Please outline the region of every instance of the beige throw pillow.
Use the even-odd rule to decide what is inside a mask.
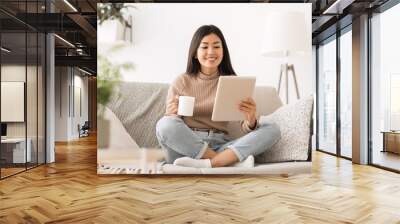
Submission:
[[[304,161],[308,159],[309,153],[309,147],[312,127],[311,127],[313,104],[314,100],[312,96],[298,100],[291,104],[283,106],[270,115],[261,117],[260,123],[267,122],[276,123],[280,128],[281,134],[281,138],[272,148],[257,156],[256,157],[256,162],[259,163],[278,162],[291,161]]]

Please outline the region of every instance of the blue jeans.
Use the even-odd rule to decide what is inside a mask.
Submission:
[[[236,155],[239,161],[246,159],[250,155],[255,156],[264,152],[277,142],[280,138],[280,131],[278,125],[271,123],[262,123],[258,128],[235,140],[229,140],[224,133],[218,133],[198,131],[194,131],[187,126],[181,118],[174,116],[165,116],[157,122],[156,131],[157,139],[164,150],[166,150],[166,163],[173,163],[178,158],[187,156],[196,159],[200,159],[208,148],[210,148],[217,152],[220,152],[228,148],[232,150]]]

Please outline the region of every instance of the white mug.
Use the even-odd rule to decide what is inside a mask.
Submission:
[[[195,98],[190,96],[179,96],[178,113],[178,115],[185,116],[193,116],[193,112],[194,106]]]

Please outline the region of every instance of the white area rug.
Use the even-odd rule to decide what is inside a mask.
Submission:
[[[158,163],[144,164],[98,164],[97,173],[100,174],[161,174],[165,173],[162,170],[162,166],[165,162],[156,162]]]

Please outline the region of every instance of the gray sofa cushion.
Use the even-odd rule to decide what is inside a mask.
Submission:
[[[123,125],[132,138],[141,147],[148,147],[153,148],[159,146],[155,133],[156,122],[165,114],[165,103],[169,84],[150,83],[124,82],[120,84],[119,89],[107,105],[121,121]]]
[[[260,123],[267,122],[272,122],[277,124],[280,128],[281,134],[281,138],[272,148],[267,150],[263,154],[256,156],[256,162],[259,163],[280,162],[287,161],[299,161],[306,160],[309,158],[312,124],[311,122],[314,98],[311,96],[300,100],[292,104],[286,105],[280,108],[270,115],[262,117],[261,116]]]

